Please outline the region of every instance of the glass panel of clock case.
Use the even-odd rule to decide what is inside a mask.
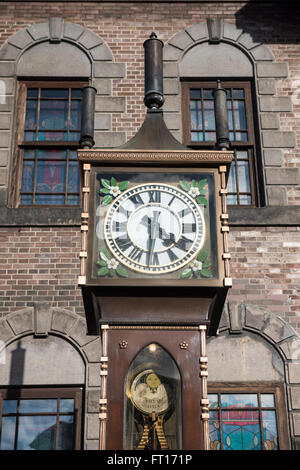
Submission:
[[[213,173],[175,172],[135,172],[99,170],[95,180],[95,219],[94,256],[92,272],[92,278],[97,279],[122,278],[152,278],[162,277],[170,279],[213,279],[218,277],[217,256],[217,245],[215,225],[215,189]]]
[[[168,352],[156,343],[152,343],[141,350],[131,364],[128,371],[125,388],[126,392],[125,403],[124,449],[129,450],[176,450],[182,448],[181,415],[181,379],[177,365]]]

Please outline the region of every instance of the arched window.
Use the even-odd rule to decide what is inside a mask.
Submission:
[[[152,343],[141,350],[132,362],[127,373],[125,388],[124,445],[124,449],[131,450],[135,449],[142,450],[165,450],[170,449],[174,450],[182,448],[182,436],[181,385],[181,379],[178,367],[168,352],[156,343]]]

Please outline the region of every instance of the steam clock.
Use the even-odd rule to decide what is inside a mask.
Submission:
[[[220,88],[215,89],[215,99],[218,149],[211,151],[197,151],[186,148],[173,137],[165,125],[161,108],[164,102],[162,80],[162,43],[153,32],[145,44],[145,103],[148,109],[144,123],[134,138],[118,149],[93,149],[93,97],[96,91],[90,86],[85,88],[81,145],[78,156],[82,164],[82,239],[79,283],[83,293],[88,333],[101,335],[102,343],[101,359],[100,438],[99,449],[175,450],[209,449],[208,418],[206,336],[216,334],[224,303],[231,280],[229,271],[228,222],[226,207],[226,184],[232,156],[228,149],[225,92]]]

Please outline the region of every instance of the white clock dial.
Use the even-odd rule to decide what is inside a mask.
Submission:
[[[205,227],[201,207],[187,193],[169,185],[157,183],[147,183],[130,188],[115,199],[109,208],[105,219],[104,228],[106,242],[113,255],[123,264],[133,270],[148,274],[159,274],[177,270],[184,266],[196,256],[203,244]]]

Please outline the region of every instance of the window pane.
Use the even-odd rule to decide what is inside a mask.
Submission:
[[[43,159],[52,160],[66,160],[67,156],[67,152],[66,150],[58,149],[52,150],[47,149],[43,150],[39,149],[38,152],[38,159],[40,159],[45,160]]]
[[[25,128],[25,129],[29,130],[30,129],[36,129],[37,119],[37,101],[33,100],[28,100],[30,101],[27,101],[26,109]]]
[[[233,98],[238,99],[244,99],[244,89],[234,89],[233,92]]]
[[[250,188],[250,179],[249,166],[248,162],[244,161],[238,161],[238,166],[237,164],[238,172],[239,192],[246,192],[250,193],[251,189]]]
[[[200,99],[201,97],[201,89],[191,89],[190,92],[190,98],[193,99]]]
[[[203,95],[204,99],[209,99],[213,100],[213,98],[212,89],[204,89],[203,91]]]
[[[80,189],[79,165],[78,161],[71,161],[69,162],[68,181],[68,192],[71,193],[79,193]]]
[[[252,203],[252,199],[251,195],[240,195],[239,197],[240,205],[251,205]]]
[[[236,130],[243,129],[247,129],[245,102],[243,101],[234,101],[234,110],[235,126]]]
[[[58,88],[45,88],[41,90],[41,97],[44,98],[63,98],[68,99],[69,91],[68,89]]]
[[[17,409],[17,400],[4,400],[3,405],[3,414],[16,413]]]
[[[75,399],[71,398],[60,399],[60,412],[73,412],[74,410],[74,400]]]
[[[212,110],[204,110],[204,114],[205,128],[207,130],[214,130],[215,128],[215,118],[214,111]]]
[[[261,449],[261,437],[258,416],[259,416],[257,411],[242,411],[244,412],[238,411],[228,411],[222,412],[222,420],[223,424],[222,428],[224,447],[225,450],[257,450]]]
[[[68,196],[67,199],[67,204],[70,205],[79,205],[80,199],[79,195],[77,196],[71,195],[73,196]]]
[[[236,155],[237,159],[248,159],[248,151],[246,150],[237,150],[239,149],[235,150]]]
[[[221,407],[232,407],[241,408],[258,407],[258,403],[257,396],[256,394],[222,394],[221,397]]]
[[[22,450],[55,450],[56,434],[56,416],[20,416],[19,421],[18,438],[17,449]]]
[[[231,165],[227,186],[227,189],[229,193],[235,193],[236,191],[236,179],[235,166],[235,162],[233,161]]]
[[[215,141],[216,139],[216,133],[214,132],[206,132],[205,135],[205,140],[208,141]]]
[[[66,142],[68,139],[68,134],[67,132],[53,131],[49,131],[43,132],[45,131],[40,131],[38,134],[38,140],[39,142],[52,141]]]
[[[80,130],[81,126],[81,108],[82,104],[81,101],[73,101],[71,102],[70,121],[70,129],[73,129]]]
[[[278,448],[278,437],[275,411],[262,411],[263,430],[264,436],[264,448],[267,450],[277,450]]]
[[[237,203],[237,196],[235,195],[227,195],[226,200],[228,205],[236,205]]]
[[[29,140],[29,142],[37,140],[36,139],[36,133],[34,132],[29,131],[25,131],[24,134],[24,140],[28,142]]]
[[[248,139],[248,133],[246,132],[236,132],[236,135],[235,140],[238,141],[246,142]]]
[[[82,99],[83,93],[82,89],[72,89],[71,92],[71,97],[73,98]]]
[[[16,423],[16,418],[17,417],[14,416],[10,417],[2,417],[1,435],[0,448],[2,450],[13,450],[14,448],[15,435]]]
[[[33,192],[34,182],[34,161],[29,160],[25,160],[24,159],[23,164],[22,186],[21,192]]]
[[[61,450],[69,450],[73,449],[73,443],[74,425],[73,420],[74,422],[73,416],[60,416],[59,420],[58,441],[58,449]]]
[[[19,412],[22,413],[35,413],[52,412],[56,412],[57,410],[57,399],[22,399],[24,400],[20,400],[20,405]]]
[[[38,88],[28,88],[27,91],[27,98],[37,98],[38,96]]]
[[[221,437],[219,421],[219,413],[216,411],[211,412],[210,410],[209,428],[210,444],[210,448],[213,450],[217,450],[221,449]]]
[[[67,129],[68,125],[68,101],[47,100],[40,100],[40,110],[39,127],[41,130],[44,129],[50,130]]]
[[[218,406],[218,395],[216,394],[208,394],[209,404],[209,408],[217,408]]]
[[[32,205],[33,203],[33,197],[29,195],[21,195],[21,205]]]
[[[64,205],[65,203],[65,196],[63,195],[54,195],[50,193],[47,195],[39,195],[37,194],[35,198],[35,204],[38,205]]]
[[[261,394],[261,406],[264,407],[275,407],[274,396],[273,394]]]
[[[37,170],[36,191],[39,192],[55,193],[59,192],[60,193],[65,192],[66,176],[66,166],[65,162],[41,160],[38,161]]]

